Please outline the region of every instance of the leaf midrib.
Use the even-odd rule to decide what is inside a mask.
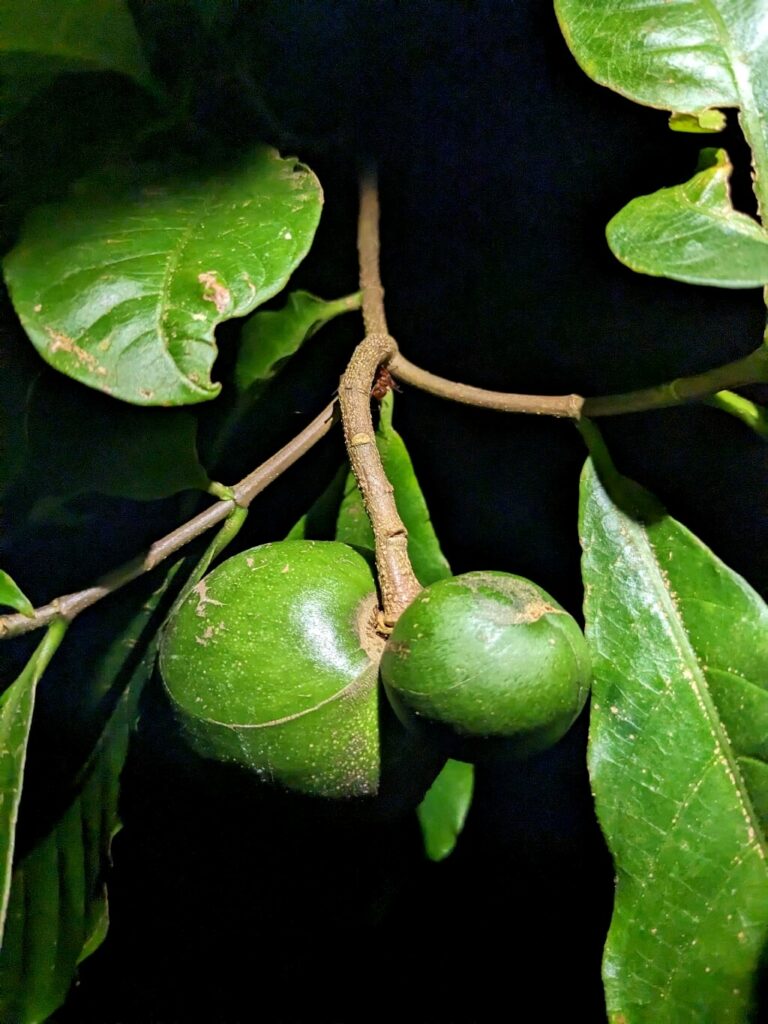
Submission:
[[[717,750],[726,760],[731,773],[727,773],[731,779],[748,827],[753,830],[756,842],[761,848],[764,861],[768,852],[764,835],[739,768],[737,756],[733,749],[730,739],[710,693],[705,674],[685,627],[682,615],[666,586],[654,546],[647,532],[639,523],[623,513],[618,513],[628,526],[627,534],[640,554],[645,550],[648,554],[654,570],[649,572],[654,592],[660,597],[659,610],[664,612],[664,619],[669,625],[671,635],[681,660],[693,666],[690,680],[682,678],[692,686],[697,701],[711,728]]]

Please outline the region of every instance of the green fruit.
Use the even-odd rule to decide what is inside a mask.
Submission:
[[[438,724],[463,737],[499,737],[507,741],[504,748],[515,756],[526,756],[551,746],[566,732],[586,702],[592,671],[586,641],[576,621],[539,587],[520,577],[500,572],[474,572],[439,581],[424,589],[397,621],[381,660],[381,674],[394,705],[402,714]]]
[[[165,687],[192,746],[203,756],[234,763],[297,792],[335,798],[376,794],[379,782],[378,664],[382,643],[374,631],[377,602],[374,580],[367,562],[349,546],[335,542],[294,541],[277,542],[246,550],[224,561],[195,587],[169,622],[161,645],[160,662]]]

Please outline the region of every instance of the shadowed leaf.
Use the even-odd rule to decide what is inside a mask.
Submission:
[[[29,600],[20,588],[8,574],[0,569],[0,605],[11,607],[16,611],[26,615],[31,615],[33,612],[33,606]]]
[[[248,320],[243,328],[235,370],[235,379],[238,390],[245,391],[255,385],[264,384],[276,374],[286,360],[292,355],[327,322],[340,315],[360,308],[360,298],[356,295],[332,301],[323,300],[305,291],[294,291],[288,295],[286,303],[281,309],[258,312]]]

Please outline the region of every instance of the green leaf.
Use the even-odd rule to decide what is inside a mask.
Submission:
[[[323,300],[305,291],[295,291],[290,293],[284,306],[280,310],[259,312],[249,319],[243,328],[235,370],[235,380],[238,390],[245,391],[256,384],[264,384],[276,374],[287,358],[292,355],[327,322],[340,315],[360,308],[361,296],[357,294],[333,301]]]
[[[468,763],[449,759],[423,799],[417,810],[427,856],[434,861],[444,860],[452,851],[463,828],[472,798],[474,783],[474,766]]]
[[[768,934],[768,872],[764,831],[768,818],[768,608],[748,584],[659,506],[650,494],[613,470],[595,428],[586,427],[594,460],[587,463],[581,483],[581,526],[587,636],[595,662],[588,765],[599,819],[613,856],[617,878],[614,910],[602,968],[611,1022],[678,1024],[711,1021],[723,1024],[748,1021],[754,978]]]
[[[377,445],[387,477],[394,488],[398,511],[408,531],[408,553],[418,580],[425,586],[451,575],[450,567],[440,548],[424,498],[414,472],[413,466],[402,438],[392,427],[393,393],[389,392],[382,401],[379,426],[376,433]],[[337,539],[365,550],[374,551],[373,533],[354,478],[350,472],[347,481],[344,498],[339,511],[336,535]]]
[[[157,611],[166,590],[181,562],[167,572],[163,584],[147,597],[146,583],[133,598],[133,604],[139,606],[129,617],[128,625],[116,635],[97,664],[86,667],[93,695],[111,696],[113,708],[73,786],[73,796],[59,817],[14,866],[6,931],[0,954],[0,1018],[22,1024],[44,1021],[65,999],[75,975],[76,965],[96,949],[108,931],[108,912],[104,876],[113,837],[119,829],[118,808],[119,780],[136,716],[140,693],[152,670],[156,655]]]
[[[0,0],[0,70],[6,73],[26,75],[61,71],[104,70],[124,73],[142,84],[151,86],[152,82],[136,30],[127,5],[123,0],[37,0],[31,3],[26,0]]]
[[[636,3],[626,0],[555,0],[556,12],[567,43],[583,70],[593,79],[638,102],[677,113],[688,114],[701,121],[706,111],[719,107],[739,107],[742,127],[752,150],[758,178],[756,190],[763,207],[768,201],[765,179],[768,174],[768,34],[765,30],[765,6],[763,0],[667,0],[650,3]]]
[[[327,540],[336,539],[336,524],[347,481],[348,471],[347,466],[342,466],[324,491],[313,504],[307,513],[303,515],[289,532],[285,539]]]
[[[686,114],[674,112],[670,115],[669,126],[671,130],[684,133],[703,134],[716,133],[722,131],[726,126],[726,117],[720,110],[705,110],[695,114]]]
[[[2,942],[11,898],[11,870],[15,845],[16,828],[23,784],[29,737],[38,683],[65,634],[67,625],[63,620],[56,620],[48,628],[44,637],[19,676],[0,697],[0,942]]]
[[[743,396],[731,391],[723,390],[716,393],[706,400],[706,403],[739,419],[760,436],[768,438],[768,410]]]
[[[68,201],[38,208],[26,220],[20,241],[5,259],[5,275],[17,313],[37,350],[57,370],[107,394],[140,405],[182,405],[208,400],[216,396],[221,388],[209,376],[216,354],[214,329],[221,321],[245,315],[281,290],[311,244],[321,211],[322,193],[315,175],[292,159],[282,159],[273,149],[261,148],[230,171],[201,179],[167,180],[159,185],[106,190],[93,184]]]
[[[607,237],[611,249],[618,259],[635,271],[696,284],[736,288],[758,287],[768,283],[768,234],[750,217],[735,210],[732,205],[728,183],[732,168],[724,150],[703,150],[699,172],[689,182],[634,199],[611,220],[607,227]]]
[[[12,578],[5,571],[0,570],[0,605],[4,605],[12,608],[16,611],[28,616],[32,615],[34,611],[33,605]]]

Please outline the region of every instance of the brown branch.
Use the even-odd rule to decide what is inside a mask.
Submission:
[[[339,399],[346,446],[351,467],[359,487],[374,534],[377,571],[382,603],[381,629],[385,632],[392,627],[401,613],[419,592],[421,588],[412,568],[407,549],[407,531],[397,510],[392,486],[387,477],[377,448],[371,413],[371,388],[379,366],[389,361],[397,351],[397,344],[387,331],[379,264],[379,210],[376,181],[373,175],[361,177],[358,243],[361,287],[366,336],[354,352],[340,383]]]
[[[357,243],[359,258],[359,278],[362,295],[363,316],[366,335],[388,335],[388,330],[384,306],[384,291],[380,277],[379,254],[380,249],[379,234],[379,205],[377,181],[374,171],[369,171],[361,177]]]
[[[507,412],[525,413],[579,419],[584,399],[579,395],[547,396],[529,395],[492,391],[451,381],[424,370],[409,361],[397,351],[387,364],[387,368],[394,377],[403,382],[440,397],[462,403]]]
[[[644,389],[620,394],[587,398],[574,394],[558,396],[518,394],[492,391],[451,381],[432,374],[413,364],[396,351],[387,364],[389,371],[398,380],[445,399],[504,412],[545,415],[577,420],[583,417],[602,417],[676,406],[708,398],[720,391],[752,383],[768,381],[768,351],[764,346],[746,357],[705,372]]]
[[[247,507],[255,497],[328,433],[339,417],[338,403],[334,400],[305,428],[282,448],[230,489],[233,497],[219,501],[153,544],[144,554],[105,575],[92,586],[80,591],[61,596],[49,603],[36,609],[32,617],[16,614],[0,616],[0,639],[7,639],[39,628],[58,618],[70,621],[82,611],[155,567],[175,552],[226,518],[236,506]]]

